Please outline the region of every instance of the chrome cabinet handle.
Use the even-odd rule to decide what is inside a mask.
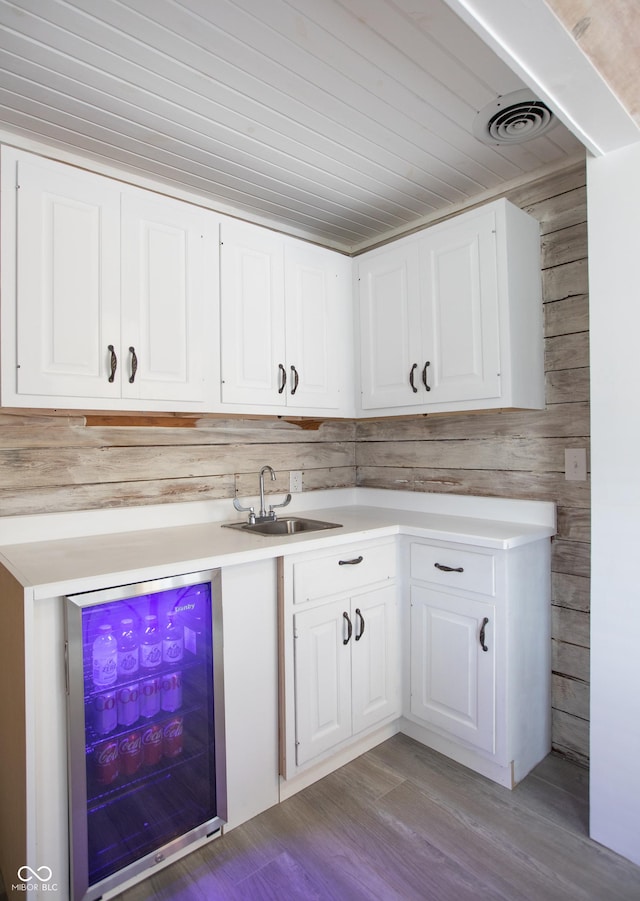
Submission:
[[[417,368],[418,364],[414,363],[410,370],[409,379],[410,385],[414,393],[418,393],[418,389],[415,385],[414,380],[414,373]]]
[[[463,567],[452,567],[445,565],[440,564],[436,562],[434,565],[434,567],[442,571],[447,572],[455,572],[460,573],[464,572]]]
[[[485,628],[489,622],[489,618],[484,616],[482,623],[479,636],[479,642],[483,651],[486,652],[488,651],[488,647],[485,643]]]
[[[129,378],[129,383],[133,384],[135,380],[136,375],[138,366],[138,361],[134,346],[130,346],[129,351],[131,355],[131,374]]]
[[[430,365],[430,361],[427,361],[424,366],[422,373],[422,378],[423,384],[427,392],[432,389],[428,383],[427,378],[427,370]]]
[[[291,396],[295,395],[297,389],[299,384],[299,375],[296,367],[292,365],[291,370],[293,378],[293,386],[291,390]]]
[[[359,557],[347,560],[339,560],[337,564],[341,566],[346,565],[357,565],[363,561],[363,556],[359,556]]]
[[[360,620],[360,627],[355,637],[355,641],[359,641],[364,633],[365,629],[365,621],[360,609],[356,607],[356,615]]]
[[[351,621],[347,612],[343,612],[343,616],[347,623],[347,635],[346,639],[343,639],[343,645],[347,645],[349,642],[352,636],[353,627]]]
[[[111,383],[115,382],[114,381],[118,362],[116,353],[113,344],[108,345],[108,350],[110,353],[110,374],[107,380]]]
[[[283,363],[278,364],[279,372],[281,376],[281,383],[277,393],[282,394],[286,386],[287,375],[286,374],[286,370]]]

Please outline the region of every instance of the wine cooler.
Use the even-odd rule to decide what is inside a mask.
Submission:
[[[218,832],[226,819],[226,799],[220,575],[218,569],[178,577],[67,596],[65,606],[67,663],[71,873],[71,901],[94,901],[151,867],[171,859],[188,846]]]

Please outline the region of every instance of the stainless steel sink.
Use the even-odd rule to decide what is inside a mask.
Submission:
[[[270,536],[283,536],[342,527],[339,524],[299,517],[284,517],[271,521],[253,524],[246,522],[224,524],[224,527],[237,529],[253,533]]]

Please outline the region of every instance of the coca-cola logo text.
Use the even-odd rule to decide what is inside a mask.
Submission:
[[[139,735],[128,735],[120,741],[120,751],[123,755],[130,754],[136,754],[140,749],[141,740]]]
[[[118,758],[118,746],[116,742],[110,742],[108,744],[98,748],[96,753],[96,757],[98,764],[105,765],[113,763]]]

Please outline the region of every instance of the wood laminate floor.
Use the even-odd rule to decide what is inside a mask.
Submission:
[[[513,792],[503,788],[399,734],[329,776],[121,895],[117,901],[321,901],[412,899],[423,901],[579,901],[640,901],[640,869],[588,838],[588,771],[551,754]]]

